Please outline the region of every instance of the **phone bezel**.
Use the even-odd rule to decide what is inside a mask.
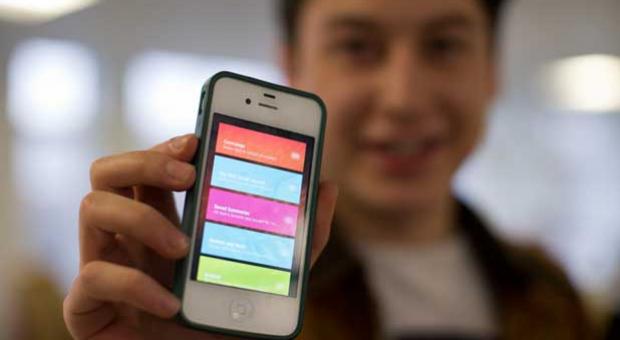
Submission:
[[[309,183],[304,232],[300,240],[302,258],[299,269],[299,280],[295,297],[282,296],[209,284],[191,280],[190,273],[193,259],[191,255],[185,260],[183,273],[181,318],[190,325],[226,333],[281,338],[291,337],[299,331],[301,321],[300,318],[307,279],[308,254],[316,201],[316,186],[319,177],[321,148],[325,119],[325,110],[322,101],[315,95],[226,72],[216,74],[206,86],[201,103],[198,127],[201,141],[200,153],[207,153],[213,114],[217,113],[283,129],[314,137],[315,145],[312,155],[312,164]],[[190,254],[194,253],[197,224],[199,215],[201,193],[204,185],[203,180],[205,169],[206,157],[200,157],[197,161],[197,181],[191,211],[186,210],[184,215],[191,216],[191,235],[192,242]],[[232,301],[241,299],[249,301],[253,304],[253,316],[242,322],[234,320],[230,317],[229,307]],[[261,102],[276,106],[277,110],[257,105]],[[263,96],[265,92],[275,95],[275,99]],[[246,104],[246,98],[251,98],[251,105]]]

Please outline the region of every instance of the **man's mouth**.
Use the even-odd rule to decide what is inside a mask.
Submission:
[[[388,175],[397,176],[413,176],[429,169],[437,155],[447,143],[446,139],[438,137],[429,137],[425,138],[403,140],[369,140],[360,144],[361,150],[372,165],[378,167],[379,171],[383,172]]]

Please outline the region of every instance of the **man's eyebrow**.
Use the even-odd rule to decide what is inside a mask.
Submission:
[[[369,16],[363,15],[345,14],[347,15],[338,15],[331,18],[327,21],[325,26],[330,29],[346,28],[350,29],[373,30],[378,28],[378,23]]]
[[[435,17],[426,21],[421,25],[424,29],[433,31],[437,30],[448,29],[457,29],[472,30],[477,28],[478,24],[468,16],[464,14],[458,13],[451,13]]]
[[[446,13],[431,17],[420,22],[411,24],[419,27],[425,30],[432,31],[450,29],[475,30],[478,25],[471,17],[463,13]],[[363,14],[348,14],[336,15],[328,19],[324,27],[331,29],[355,29],[360,30],[375,31],[381,28],[381,23],[371,16]]]

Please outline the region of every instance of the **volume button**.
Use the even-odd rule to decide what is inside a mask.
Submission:
[[[196,125],[196,129],[195,133],[199,139],[202,137],[203,126],[204,118],[203,120],[204,115],[200,114],[198,117]]]

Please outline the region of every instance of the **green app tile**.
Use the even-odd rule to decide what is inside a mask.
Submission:
[[[197,279],[204,282],[253,290],[281,295],[289,295],[290,272],[251,265],[230,261],[201,256],[199,262]]]

